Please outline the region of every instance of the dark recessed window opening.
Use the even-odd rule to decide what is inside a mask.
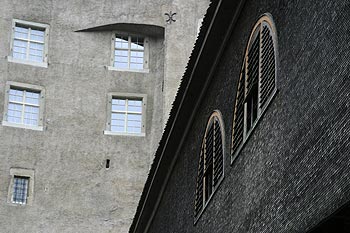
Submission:
[[[272,19],[266,15],[258,20],[251,34],[247,47],[237,89],[234,115],[232,137],[231,156],[231,162],[236,158],[240,150],[247,139],[252,132],[263,113],[266,109],[277,90],[276,85],[276,33]]]
[[[110,159],[106,159],[106,169],[109,169],[110,167]]]
[[[204,197],[206,203],[209,199],[212,193],[213,189],[213,168],[212,163],[207,169],[205,173],[204,179],[205,181],[205,199]]]
[[[206,206],[217,189],[224,176],[223,169],[223,131],[221,114],[217,111],[215,111],[210,118],[207,125],[204,137],[202,142],[199,163],[197,179],[196,191],[195,196],[195,209],[194,207],[195,222],[197,221]]]

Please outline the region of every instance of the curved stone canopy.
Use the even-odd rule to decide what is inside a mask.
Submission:
[[[77,30],[76,32],[84,32],[105,31],[119,31],[131,33],[135,33],[149,36],[154,37],[164,37],[164,27],[156,25],[144,24],[124,23],[114,23],[116,24],[112,24],[102,25],[98,26],[84,29]]]

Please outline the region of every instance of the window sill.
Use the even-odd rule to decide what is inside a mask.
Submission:
[[[104,133],[104,135],[114,135],[125,136],[129,136],[144,137],[145,135],[145,133],[134,133],[118,132],[112,132],[114,131],[105,130]]]
[[[194,225],[196,225],[199,220],[204,212],[205,212],[205,210],[213,198],[213,197],[219,188],[219,187],[224,179],[224,173],[221,179],[220,177],[220,181],[218,181],[218,183],[216,187],[213,191],[207,202],[204,204],[202,209],[199,213],[197,217],[196,216],[193,224]]]
[[[43,126],[33,126],[21,124],[12,123],[10,122],[4,121],[3,120],[2,125],[5,126],[20,128],[34,130],[39,131],[43,131]]]
[[[26,203],[25,204],[15,203],[11,201],[12,202],[8,202],[7,201],[8,205],[15,207],[18,206],[16,207],[22,208],[28,206],[32,206],[30,204]]]
[[[17,59],[12,57],[13,56],[8,56],[7,58],[8,62],[10,62],[22,64],[34,66],[45,68],[48,68],[48,63],[44,62],[37,62],[26,60]]]
[[[149,69],[142,69],[138,70],[134,69],[124,69],[118,68],[111,66],[107,66],[107,69],[110,70],[114,71],[129,72],[144,73],[149,73]]]

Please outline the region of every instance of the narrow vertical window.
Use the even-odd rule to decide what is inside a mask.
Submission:
[[[29,181],[29,177],[14,176],[13,184],[12,201],[13,203],[20,204],[26,204],[27,202],[28,193]]]
[[[231,162],[234,160],[245,142],[249,136],[268,105],[272,99],[277,90],[276,85],[276,30],[269,14],[261,17],[254,27],[249,40],[244,59],[243,66],[237,88],[236,99],[234,114],[232,138],[231,156]]]
[[[207,205],[209,201],[218,187],[223,178],[224,173],[223,172],[223,147],[223,129],[222,125],[221,114],[217,111],[215,111],[210,118],[207,125],[201,148],[199,162],[197,177],[196,191],[195,196],[195,205],[194,209],[195,221],[196,222]]]
[[[9,186],[7,199],[7,203],[11,204],[20,205],[32,205],[33,201],[34,193],[34,170],[21,168],[10,168],[10,174],[11,178]]]

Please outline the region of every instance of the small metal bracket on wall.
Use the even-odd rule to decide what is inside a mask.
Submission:
[[[171,24],[172,22],[176,22],[176,18],[175,20],[174,17],[177,13],[170,11],[171,12],[167,13],[163,14],[167,16],[166,23]]]

